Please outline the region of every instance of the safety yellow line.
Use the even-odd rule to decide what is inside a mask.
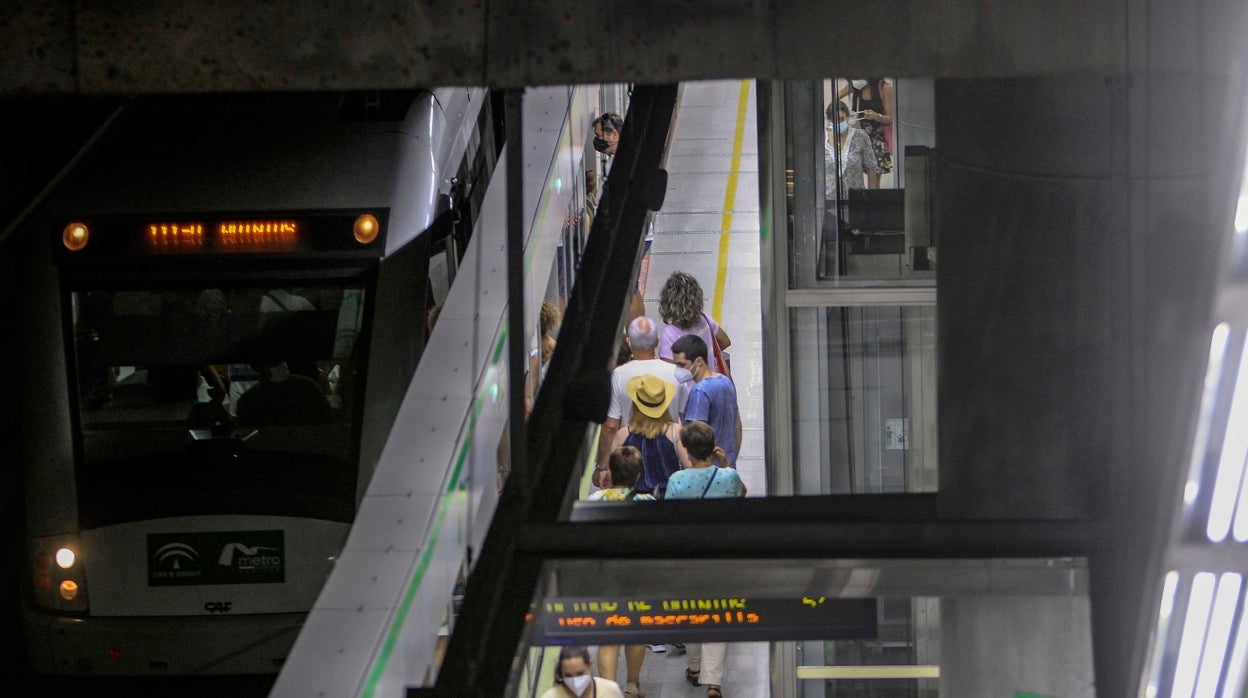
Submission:
[[[746,115],[750,86],[750,80],[741,80],[739,99],[731,162],[726,189],[718,250],[718,260],[711,315],[717,321],[722,320],[722,309],[728,261],[729,235],[732,226],[733,214],[745,129]]]

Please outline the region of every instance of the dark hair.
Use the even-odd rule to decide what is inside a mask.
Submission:
[[[850,110],[848,106],[843,102],[838,100],[829,104],[825,110],[825,116],[830,121],[836,121],[837,112],[843,113],[848,118]]]
[[[566,660],[576,658],[581,658],[587,666],[592,665],[589,650],[584,646],[568,646],[561,649],[555,669],[555,682],[560,683],[563,677],[562,670],[562,663]]]
[[[715,436],[713,428],[705,422],[694,420],[683,426],[680,435],[680,440],[692,460],[705,460],[711,456],[715,447]]]
[[[604,132],[611,131],[618,131],[622,130],[623,122],[623,118],[618,114],[605,111],[602,115],[594,119],[591,125],[601,127]]]
[[[619,486],[634,487],[642,472],[642,455],[636,447],[625,445],[616,449],[610,454],[608,463],[611,475],[611,482],[613,486]]]
[[[686,334],[678,339],[672,344],[671,349],[672,354],[683,354],[685,358],[692,363],[698,358],[702,359],[704,363],[708,363],[707,345],[701,337],[693,334]]]

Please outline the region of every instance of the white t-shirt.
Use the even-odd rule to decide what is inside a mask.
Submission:
[[[658,358],[643,360],[632,360],[614,369],[612,373],[612,397],[607,417],[619,420],[621,425],[627,425],[633,404],[627,392],[627,384],[633,378],[648,374],[655,375],[668,383],[672,388],[683,388],[675,378],[676,365]],[[672,402],[669,411],[674,421],[679,422],[684,401],[687,397],[687,389],[678,389],[676,397]]]

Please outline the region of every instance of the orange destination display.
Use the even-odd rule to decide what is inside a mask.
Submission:
[[[796,640],[809,639],[874,639],[877,635],[877,603],[875,599],[845,599],[821,597],[784,598],[708,597],[638,598],[554,597],[539,603],[527,619],[536,626],[534,644],[630,644],[663,642]]]
[[[182,221],[153,221],[146,226],[148,250],[153,253],[174,253],[208,251],[221,252],[287,252],[299,249],[302,227],[300,221],[289,219],[272,220],[233,220],[210,223]]]

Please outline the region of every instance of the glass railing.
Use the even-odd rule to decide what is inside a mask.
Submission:
[[[543,567],[543,584],[533,603],[513,696],[526,694],[535,661],[552,662],[585,651],[592,673],[635,690],[664,694],[688,690],[686,670],[700,672],[703,683],[717,683],[733,695],[793,695],[808,698],[925,698],[940,695],[1091,695],[1092,679],[1091,635],[1085,560],[1059,559],[932,560],[769,560],[764,566],[755,561],[700,559],[696,563],[668,560],[552,560]],[[553,668],[539,679],[538,694],[556,684]],[[712,667],[706,655],[722,651],[723,663]],[[728,643],[712,653],[707,643]],[[585,659],[564,659],[579,668]]]

